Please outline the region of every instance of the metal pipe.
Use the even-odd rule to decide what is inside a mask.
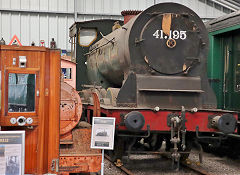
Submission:
[[[217,132],[216,134],[223,135],[230,137],[233,137],[237,139],[240,139],[240,135],[236,134],[227,134],[227,135],[221,132]]]
[[[104,175],[104,149],[102,149],[102,156],[101,169],[101,175]]]
[[[74,20],[76,23],[77,19],[77,0],[74,0]]]

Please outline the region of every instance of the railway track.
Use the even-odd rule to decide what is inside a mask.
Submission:
[[[196,173],[196,174],[207,175],[216,175],[214,174],[209,172],[202,167],[201,166],[199,163],[200,162],[195,162],[188,159],[187,161],[183,162],[181,162],[181,166]],[[110,161],[112,165],[113,165],[127,175],[137,175],[131,171],[124,166],[123,165],[117,166],[116,163],[113,163],[108,155],[105,154],[105,158]]]
[[[110,157],[109,156],[105,154],[105,156],[104,157],[108,160],[116,167],[126,174],[127,175],[134,175],[134,173],[133,173],[125,167],[123,165],[119,166],[118,166],[114,163],[112,162]]]
[[[194,162],[190,160],[188,160],[184,162],[181,162],[181,165],[184,166],[184,167],[189,169],[202,175],[216,175],[207,171],[202,167],[201,166],[199,163],[200,162]]]

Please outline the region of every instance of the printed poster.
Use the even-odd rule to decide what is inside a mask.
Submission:
[[[20,175],[24,174],[24,161],[25,141],[25,131],[0,131],[0,175]]]
[[[93,117],[92,131],[91,140],[91,148],[100,149],[104,149],[113,150],[114,146],[114,142],[115,126],[115,118],[109,117]]]

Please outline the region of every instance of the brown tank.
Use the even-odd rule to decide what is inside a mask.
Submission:
[[[79,122],[81,117],[82,111],[82,105],[81,100],[77,92],[73,87],[68,84],[64,82],[61,82],[61,93],[60,112],[60,142],[70,142],[73,140],[72,137],[72,131],[76,126]]]

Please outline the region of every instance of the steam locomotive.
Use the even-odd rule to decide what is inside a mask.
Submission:
[[[112,20],[98,20],[74,23],[70,29],[70,36],[72,43],[76,43],[76,47],[72,47],[77,59],[77,86],[83,105],[83,118],[91,123],[93,116],[116,117],[115,147],[111,155],[113,160],[121,159],[123,155],[141,151],[156,151],[165,145],[164,151],[170,154],[174,162],[179,162],[180,159],[187,159],[192,143],[212,138],[212,133],[219,132],[226,134],[232,133],[236,130],[237,112],[217,109],[216,97],[208,82],[207,73],[208,33],[201,19],[190,9],[182,5],[174,3],[162,3],[150,7],[136,16],[137,11],[125,11],[121,13],[127,18],[133,17],[123,25]]]

